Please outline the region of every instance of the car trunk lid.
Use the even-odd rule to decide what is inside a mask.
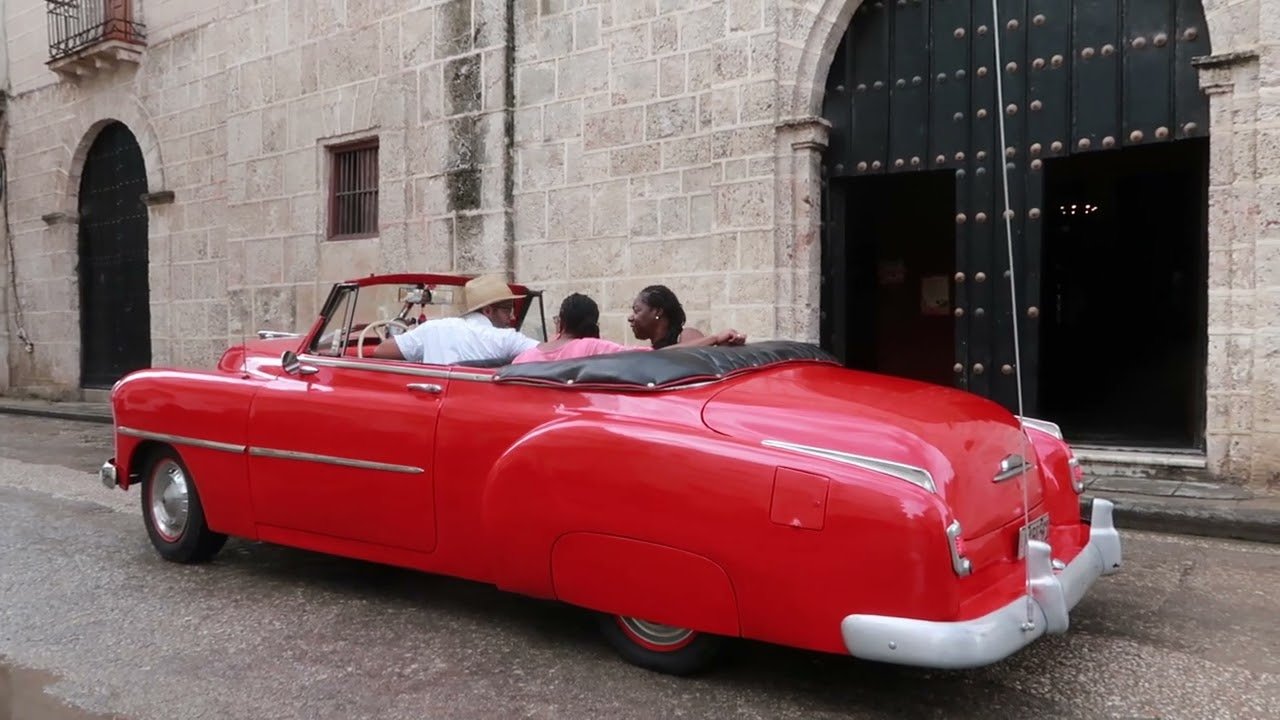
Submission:
[[[1018,472],[1005,472],[1006,479],[996,480],[1019,456],[1027,459],[1026,494],[1032,509],[1041,503],[1042,487],[1030,441],[1023,434],[1015,417],[1001,406],[974,394],[950,388],[825,365],[797,365],[755,374],[734,383],[709,400],[702,411],[705,424],[716,432],[754,442],[774,441],[853,454],[923,468],[931,474],[940,497],[947,502],[960,521],[965,539],[978,537],[1023,517],[1023,479]]]

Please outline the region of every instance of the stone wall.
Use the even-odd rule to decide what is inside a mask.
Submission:
[[[25,309],[25,325],[34,349],[29,353],[11,345],[9,355],[12,383],[30,392],[53,397],[75,397],[80,372],[76,202],[83,160],[98,130],[113,119],[124,122],[138,139],[147,167],[148,191],[171,190],[181,202],[151,208],[149,237],[153,362],[211,362],[227,339],[226,286],[222,282],[225,153],[221,113],[225,100],[217,37],[206,26],[151,47],[143,66],[99,73],[72,85],[40,67],[45,85],[20,72],[20,62],[13,64],[15,95],[10,101],[9,167],[10,219],[17,264],[17,293]]]
[[[623,0],[595,2],[544,0],[519,3],[516,23],[515,212],[515,270],[520,279],[546,286],[553,308],[565,292],[582,291],[595,297],[602,308],[602,334],[617,340],[629,338],[625,320],[637,291],[658,282],[672,287],[686,307],[691,325],[707,331],[731,325],[755,338],[773,337],[777,331],[774,244],[774,128],[777,122],[775,2],[760,0]]]
[[[6,361],[0,364],[0,389],[10,387],[10,371],[8,362],[10,339],[12,333],[10,317],[15,314],[10,311],[12,296],[9,277],[9,241],[5,178],[6,174],[5,140],[8,128],[7,117],[5,110],[7,99],[4,94],[7,87],[6,65],[0,59],[0,316],[5,319],[0,324],[0,357]],[[0,42],[4,37],[4,32],[0,29]]]
[[[349,1],[226,0],[221,3],[174,0],[140,3],[149,41],[140,65],[102,70],[77,80],[60,79],[46,67],[45,6],[42,0],[11,0],[4,8],[15,92],[9,147],[11,209],[19,282],[34,353],[7,352],[12,385],[28,393],[57,397],[77,396],[80,373],[75,200],[83,159],[98,130],[110,120],[124,121],[143,146],[150,192],[173,191],[174,200],[150,208],[150,289],[154,365],[210,365],[227,345],[258,329],[294,329],[308,324],[331,281],[374,272],[409,269],[474,272],[510,269],[510,175],[507,35],[510,31],[505,0],[435,0],[387,4]],[[326,241],[327,145],[368,136],[379,138],[379,228],[374,238]]]
[[[1209,308],[1206,435],[1209,469],[1215,473],[1262,487],[1280,488],[1280,52],[1280,0],[1239,1],[1207,0],[1205,6],[1214,54],[1200,63],[1201,85],[1209,97],[1211,112],[1209,215]]]
[[[27,392],[70,397],[80,383],[75,209],[81,163],[97,129],[109,119],[125,121],[143,145],[150,191],[173,190],[174,201],[150,207],[153,364],[208,366],[226,344],[260,328],[295,329],[307,323],[331,280],[385,270],[504,271],[547,290],[550,313],[568,291],[588,292],[602,304],[604,336],[627,341],[626,314],[636,292],[647,283],[667,283],[684,301],[693,325],[709,331],[732,325],[756,338],[818,339],[820,166],[827,126],[819,117],[829,64],[858,0],[314,0],[139,0],[150,43],[140,65],[62,81],[48,70],[43,0],[8,0],[3,7],[12,90],[8,141],[10,224],[17,246],[18,289],[35,352],[8,346],[9,383]],[[1212,110],[1207,431],[1209,469],[1226,477],[1280,485],[1280,108],[1280,0],[1205,0],[1215,55],[1200,69]],[[379,138],[380,220],[375,238],[326,241],[327,145],[372,136]]]

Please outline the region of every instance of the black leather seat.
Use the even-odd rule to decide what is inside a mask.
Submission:
[[[838,360],[828,352],[813,344],[790,341],[767,341],[739,346],[719,346],[668,348],[658,351],[637,351],[614,353],[557,361],[522,363],[501,368],[495,376],[495,381],[549,385],[642,388],[660,388],[719,379],[737,373],[787,362],[816,362],[838,364]]]

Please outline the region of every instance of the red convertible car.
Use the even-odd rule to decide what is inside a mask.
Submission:
[[[381,275],[336,284],[311,328],[300,334],[266,332],[226,351],[214,370],[149,369],[131,373],[112,389],[116,454],[100,469],[104,485],[126,489],[138,483],[145,528],[161,557],[178,562],[206,561],[234,536],[476,580],[513,592],[594,610],[609,641],[629,662],[678,675],[707,666],[727,636],[887,662],[939,668],[977,667],[999,661],[1047,634],[1066,631],[1071,610],[1098,578],[1121,567],[1121,548],[1109,502],[1098,498],[1081,518],[1081,470],[1054,424],[1015,416],[991,401],[959,390],[845,369],[815,345],[782,341],[621,353],[570,360],[510,365],[507,357],[447,367],[371,358],[370,347],[418,322],[457,313],[463,276]],[[541,295],[514,284],[523,325]]]

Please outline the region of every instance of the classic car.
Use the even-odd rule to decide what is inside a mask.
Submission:
[[[1108,500],[1096,499],[1082,519],[1080,467],[1055,424],[1014,415],[993,402],[961,390],[846,369],[815,345],[786,341],[628,352],[555,362],[508,364],[509,357],[442,367],[371,358],[370,348],[414,324],[458,312],[455,295],[467,276],[402,274],[367,277],[334,285],[318,316],[304,333],[268,332],[230,347],[212,370],[146,369],[127,375],[112,390],[116,452],[100,471],[108,488],[138,486],[145,529],[160,557],[181,563],[208,560],[233,536],[489,583],[503,590],[578,606],[595,614],[609,643],[629,662],[680,675],[710,666],[726,638],[740,638],[911,666],[966,669],[1000,661],[1047,634],[1067,631],[1070,612],[1098,578],[1121,567],[1121,546]],[[511,284],[519,295],[518,322],[529,335],[545,337],[529,319],[541,294]]]

